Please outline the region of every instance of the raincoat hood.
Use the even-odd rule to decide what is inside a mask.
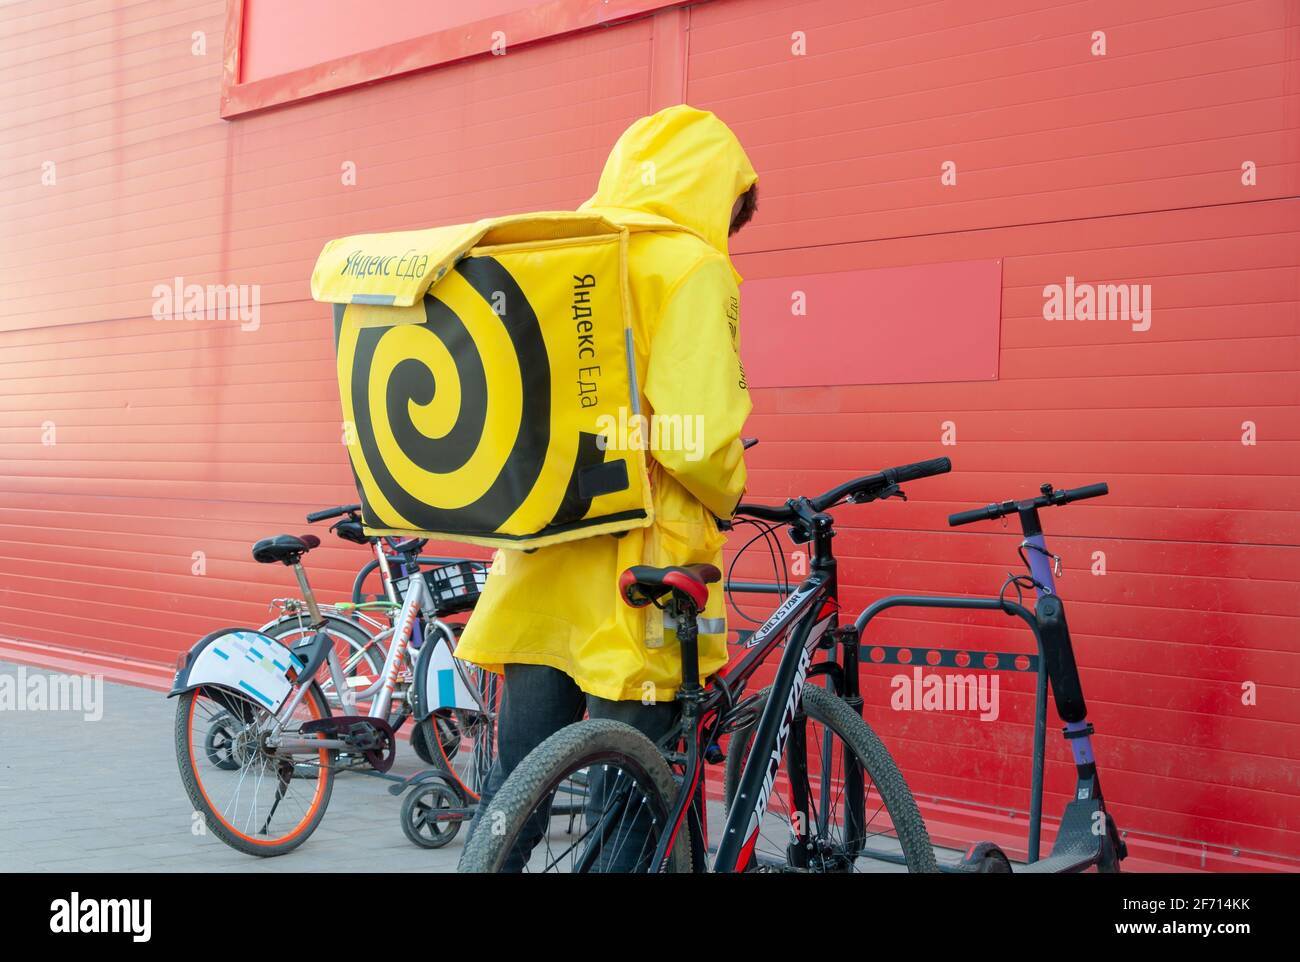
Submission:
[[[728,235],[734,201],[759,179],[743,148],[731,129],[711,112],[679,104],[636,121],[619,137],[606,162],[595,195],[578,209],[595,210],[617,221],[638,220],[619,216],[619,210],[654,215],[691,230],[724,255],[728,255]]]

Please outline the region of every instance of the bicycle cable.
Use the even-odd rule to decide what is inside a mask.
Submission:
[[[734,591],[731,586],[732,576],[741,557],[753,544],[761,538],[766,542],[773,567],[775,582],[779,590],[778,594],[782,602],[790,593],[789,577],[780,561],[780,541],[776,532],[778,526],[754,519],[737,517],[733,519],[732,525],[747,524],[759,529],[758,533],[745,542],[737,551],[728,567],[725,590],[727,600],[735,611],[750,624],[762,624],[766,618],[754,618],[742,608],[736,600]]]
[[[1061,558],[1042,547],[1026,540],[1021,542],[1017,549],[1019,555],[1026,568],[1032,572],[1032,568],[1025,553],[1026,548],[1035,550],[1049,560],[1052,564],[1053,573],[1057,576],[1061,576]]]

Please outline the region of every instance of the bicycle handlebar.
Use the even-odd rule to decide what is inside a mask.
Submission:
[[[354,504],[323,509],[309,513],[306,517],[307,523],[315,523],[319,521],[330,519],[361,510],[361,504]]]
[[[1055,503],[1062,504],[1090,498],[1107,495],[1109,492],[1108,483],[1103,482],[1084,486],[1076,489],[1071,489],[1061,492],[1063,499]]]
[[[891,483],[902,483],[927,477],[947,473],[951,470],[950,458],[942,457],[886,470],[882,472]]]
[[[950,526],[958,526],[984,520],[992,520],[1019,511],[1022,505],[1027,508],[1036,508],[1065,505],[1072,502],[1106,495],[1109,493],[1108,484],[1103,482],[1084,486],[1079,488],[1055,491],[1048,485],[1044,485],[1044,493],[1039,497],[1026,501],[1009,501],[991,504],[980,508],[963,511],[950,515],[948,519]]]
[[[964,511],[952,514],[948,519],[950,526],[957,526],[984,520],[990,520],[1002,515],[989,513],[991,509],[997,509],[998,505],[989,505],[982,508]]]
[[[855,478],[828,491],[819,496],[807,500],[814,511],[822,512],[847,499],[856,500],[870,500],[891,486],[951,471],[951,463],[947,456],[881,470],[876,474]],[[774,506],[740,503],[734,514],[780,523],[795,521],[800,515],[795,509],[796,499],[791,499],[783,506]]]

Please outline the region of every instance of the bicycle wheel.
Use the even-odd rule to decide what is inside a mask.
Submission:
[[[202,688],[183,693],[178,700],[175,732],[177,756],[182,782],[196,812],[202,813],[207,829],[231,847],[248,854],[267,857],[285,854],[304,842],[317,827],[327,808],[333,785],[333,752],[326,750],[287,758],[272,751],[265,743],[265,732],[275,719],[266,709],[247,698],[224,689]],[[285,719],[285,731],[291,733],[308,720],[330,716],[326,699],[314,683],[308,688],[291,718]],[[219,728],[225,738],[220,752],[209,752],[209,734]]]
[[[477,802],[496,758],[496,727],[503,685],[502,676],[476,666],[458,663],[464,681],[485,710],[453,709],[440,709],[417,725],[411,741],[419,737],[423,745],[434,757],[430,761],[446,775],[467,803]]]
[[[421,757],[441,771],[460,793],[461,800],[468,803],[477,802],[497,755],[497,718],[504,681],[501,676],[473,664],[457,662],[461,677],[484,711],[461,708],[438,708],[411,732],[411,744],[416,745]],[[464,625],[451,625],[452,639],[459,640]]]
[[[577,872],[642,872],[655,870],[649,863],[666,825],[670,807],[678,789],[667,763],[654,743],[629,725],[608,720],[583,720],[560,730],[527,755],[493,798],[462,853],[458,870],[467,873],[514,871]],[[669,853],[667,870],[677,872],[691,871],[689,832],[681,830]]]
[[[388,651],[360,626],[338,616],[327,616],[324,632],[334,641],[334,646],[344,678],[351,678],[369,683],[374,681],[384,669],[384,659],[388,657]],[[287,615],[261,632],[289,649],[315,634],[316,630],[306,619],[293,615]],[[316,674],[316,682],[329,705],[331,713],[342,714],[343,703],[334,689],[334,679],[326,662]],[[389,719],[390,725],[401,710],[395,700]],[[356,713],[363,716],[370,705],[358,704]]]
[[[412,728],[410,742],[418,757],[427,764],[445,768],[444,762],[448,762],[456,757],[461,743],[461,733],[454,717],[440,710]]]
[[[790,751],[796,740],[792,729],[781,774],[772,792],[751,865],[755,869],[781,870],[795,868],[820,872],[859,872],[869,858],[866,847],[871,839],[890,833],[896,835],[909,872],[938,872],[934,851],[915,800],[889,752],[868,724],[841,699],[821,686],[804,685],[801,707],[792,724],[802,726],[806,748],[804,785],[809,809],[797,818],[806,825],[810,849],[799,854],[788,851],[796,816],[791,812]],[[732,807],[762,709],[771,691],[763,690],[751,724],[732,732],[725,769],[724,800],[728,813]]]

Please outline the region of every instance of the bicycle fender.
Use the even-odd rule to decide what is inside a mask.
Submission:
[[[420,648],[415,674],[415,719],[422,722],[435,710],[445,708],[479,710],[479,706],[466,686],[455,664],[454,657],[445,637],[439,636],[435,642],[431,639]]]
[[[288,677],[290,670],[301,672],[304,664],[289,649],[264,634],[247,629],[225,628],[204,636],[190,649],[176,673],[168,698],[201,687],[223,688],[252,699],[272,712],[277,711],[289,694],[292,684]]]

